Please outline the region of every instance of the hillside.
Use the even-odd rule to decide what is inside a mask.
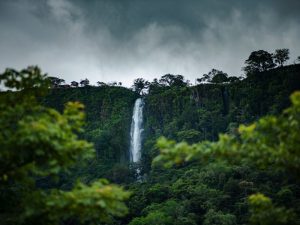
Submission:
[[[300,90],[300,65],[291,65],[270,70],[265,72],[253,74],[244,80],[220,84],[199,84],[195,86],[166,86],[157,88],[143,97],[145,102],[143,127],[144,125],[142,156],[142,162],[140,166],[144,172],[149,172],[152,158],[158,153],[155,147],[156,139],[162,136],[179,141],[185,140],[190,143],[194,143],[204,140],[217,140],[219,133],[234,133],[239,124],[246,124],[256,120],[265,114],[278,114],[289,105],[289,95],[295,90]],[[128,180],[132,173],[128,170],[129,154],[129,136],[133,105],[138,95],[128,88],[107,86],[97,87],[89,86],[77,88],[63,88],[53,89],[44,101],[46,105],[62,110],[64,104],[69,101],[79,101],[85,105],[86,119],[84,138],[94,143],[97,153],[97,157],[89,170],[88,180],[98,177],[108,177],[116,182]],[[121,173],[124,179],[120,178],[118,172],[126,170]],[[88,175],[80,172],[84,176]]]
[[[222,84],[200,84],[196,86],[188,87],[179,87],[175,86],[159,88],[145,97],[145,114],[144,159],[144,165],[151,161],[150,159],[157,153],[153,147],[156,139],[163,135],[168,138],[178,141],[186,141],[190,143],[195,143],[204,140],[217,140],[219,133],[233,133],[239,124],[246,124],[254,121],[266,114],[278,114],[284,109],[289,106],[289,95],[294,91],[300,89],[300,65],[293,65],[254,74],[240,81]]]
[[[71,88],[66,89],[62,88],[53,89],[43,101],[45,105],[58,109],[60,112],[68,101],[78,101],[84,104],[86,116],[86,123],[82,137],[83,138],[93,143],[96,150],[96,157],[86,168],[81,165],[74,169],[73,176],[69,177],[65,183],[73,182],[72,180],[80,177],[85,180],[93,180],[99,177],[112,177],[108,171],[113,168],[113,164],[122,164],[127,166],[120,168],[127,170],[128,166],[129,156],[128,148],[129,144],[129,136],[132,113],[132,108],[137,95],[129,89],[122,87],[93,87]]]
[[[112,86],[67,88],[52,88],[45,98],[44,93],[49,90],[49,84],[42,75],[38,67],[29,67],[23,71],[7,70],[0,79],[8,80],[7,87],[17,87],[20,91],[15,92],[9,91],[1,93],[2,121],[3,126],[2,143],[7,146],[2,154],[5,174],[1,177],[4,187],[15,178],[16,186],[13,182],[2,197],[5,201],[12,199],[13,205],[3,207],[4,215],[11,218],[7,213],[14,209],[16,204],[22,204],[22,210],[34,210],[37,216],[43,219],[54,201],[58,201],[59,210],[49,217],[49,221],[77,217],[80,211],[80,220],[84,221],[90,209],[95,210],[95,219],[99,219],[98,211],[103,211],[108,224],[151,225],[155,223],[163,225],[231,225],[252,223],[265,225],[274,224],[299,224],[299,159],[297,150],[299,146],[300,92],[290,95],[300,88],[300,65],[292,65],[257,73],[250,73],[247,78],[205,83],[192,86],[180,75],[165,75],[158,81],[148,82],[148,93],[141,96],[130,89]],[[139,122],[143,117],[142,130],[142,159],[136,163],[130,161],[129,145],[131,136],[133,107],[139,101],[144,117],[137,116]],[[24,202],[31,193],[23,190],[24,183],[28,189],[35,188],[34,201],[28,206]],[[82,106],[79,102],[83,103],[86,116],[85,131],[80,134],[83,116]],[[88,198],[100,195],[104,195],[100,202],[93,203]],[[106,178],[114,183],[121,184],[125,190],[98,178]],[[75,214],[65,214],[74,208],[74,204],[79,206]],[[96,155],[91,144],[77,138],[82,138],[92,142],[96,150]],[[42,198],[49,190],[53,190],[47,199]],[[111,206],[116,206],[118,211],[109,211]],[[30,223],[37,218],[29,215]],[[229,134],[218,137],[221,132]],[[70,101],[79,101],[76,103],[66,104]],[[62,113],[46,107],[53,107]],[[24,194],[20,201],[19,194]],[[22,80],[15,79],[21,75]],[[118,215],[126,216],[118,219]],[[281,113],[287,107],[291,108]],[[253,124],[246,126],[240,124]]]
[[[271,165],[259,167],[253,162],[231,157],[225,153],[233,148],[235,144],[230,145],[230,138],[226,143],[226,138],[219,141],[221,147],[220,152],[224,151],[225,159],[219,159],[217,154],[213,156],[204,154],[210,149],[210,142],[205,142],[188,147],[184,142],[175,145],[171,142],[162,141],[159,147],[166,146],[162,158],[167,157],[173,163],[170,169],[151,165],[151,161],[158,153],[156,138],[162,135],[178,141],[184,140],[191,143],[206,139],[217,140],[218,132],[225,132],[240,140],[237,130],[238,124],[244,123],[248,124],[266,115],[279,115],[283,109],[290,105],[289,94],[300,89],[300,65],[295,65],[276,69],[261,73],[253,74],[244,80],[228,84],[202,84],[192,87],[165,87],[145,98],[145,131],[142,167],[146,173],[143,182],[134,183],[127,186],[134,193],[129,202],[130,214],[124,219],[113,224],[148,225],[158,223],[164,225],[194,225],[198,224],[211,225],[225,225],[248,224],[259,224],[263,225],[272,224],[299,224],[299,216],[300,209],[299,200],[300,189],[296,178],[292,172],[280,169],[275,165],[270,154],[261,150],[264,142],[270,137],[273,148],[273,154],[277,155],[280,148],[278,139],[283,135],[287,136],[287,143],[296,147],[297,133],[300,127],[293,123],[296,131],[289,129],[278,135],[278,127],[274,122],[274,118],[270,117],[261,120],[261,126],[266,126],[268,130],[262,130],[260,136],[249,136],[245,145],[249,147],[246,151],[251,156],[256,150],[260,156],[254,160],[261,161],[261,156],[265,155],[266,159],[271,161]],[[203,151],[204,157],[198,161],[194,160],[184,163],[178,163],[198,147]],[[283,168],[289,168],[290,164],[283,160]],[[248,196],[256,200],[251,203]],[[297,155],[290,158],[298,160]],[[255,193],[263,193],[262,197]],[[251,142],[257,144],[252,147]],[[287,118],[283,116],[283,122]],[[293,146],[291,153],[295,150]]]
[[[147,94],[143,96],[145,104],[144,109],[142,158],[139,163],[129,164],[129,151],[130,127],[134,102],[140,96],[128,88],[116,87],[86,87],[62,89],[53,89],[44,101],[46,105],[62,110],[64,104],[69,101],[79,101],[85,105],[86,119],[84,138],[94,143],[97,153],[96,158],[85,166],[79,163],[73,169],[72,175],[61,174],[62,178],[59,187],[64,188],[71,187],[75,180],[79,178],[86,183],[102,177],[124,185],[134,194],[128,203],[130,212],[126,218],[114,221],[114,224],[127,224],[131,221],[130,225],[153,224],[152,218],[159,217],[163,224],[199,224],[214,218],[229,220],[228,224],[244,224],[248,219],[248,207],[244,199],[246,195],[240,184],[244,182],[250,182],[255,184],[255,188],[247,191],[251,193],[259,191],[274,196],[284,191],[289,191],[291,200],[298,193],[295,184],[287,182],[284,187],[289,189],[282,189],[282,183],[278,184],[278,188],[270,190],[270,186],[275,185],[277,177],[282,175],[269,170],[261,171],[249,165],[242,164],[233,166],[212,161],[206,165],[190,163],[182,167],[167,170],[159,168],[151,168],[151,163],[154,157],[158,155],[156,144],[157,138],[163,136],[181,142],[196,143],[204,140],[217,141],[219,133],[235,134],[239,124],[248,124],[265,115],[278,114],[290,105],[289,97],[292,92],[300,89],[300,65],[291,65],[253,74],[244,79],[226,83],[213,83],[199,84],[195,86],[181,85],[169,85],[152,87]],[[136,183],[136,168],[140,168],[143,182]],[[173,216],[174,208],[182,210]],[[275,197],[276,201],[286,201],[279,198]],[[45,187],[51,185],[46,181]],[[264,184],[267,179],[269,184]]]

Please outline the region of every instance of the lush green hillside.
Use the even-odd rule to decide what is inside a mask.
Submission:
[[[250,135],[247,140],[240,141],[247,147],[246,153],[257,159],[249,162],[243,158],[232,158],[225,153],[236,146],[229,141],[220,140],[220,150],[230,161],[219,159],[209,153],[210,143],[199,144],[199,152],[203,151],[204,156],[200,162],[193,161],[178,164],[179,160],[198,148],[194,146],[188,147],[183,143],[176,146],[162,142],[159,146],[164,146],[168,152],[166,157],[170,157],[175,165],[168,169],[159,166],[150,168],[152,158],[158,154],[156,138],[162,135],[178,141],[184,140],[191,143],[206,139],[217,140],[218,132],[226,132],[241,140],[236,128],[239,124],[252,122],[267,114],[280,114],[283,109],[290,105],[289,95],[296,90],[300,90],[300,65],[295,65],[276,69],[261,73],[252,74],[244,80],[226,84],[203,84],[193,87],[162,87],[145,97],[145,142],[142,165],[147,173],[143,181],[127,186],[134,193],[129,202],[130,214],[122,220],[122,224],[139,225],[161,224],[166,225],[193,225],[197,224],[214,225],[224,225],[249,224],[249,219],[254,224],[300,224],[299,219],[296,215],[300,213],[299,197],[300,191],[298,180],[292,172],[276,168],[276,164],[286,153],[282,152],[282,156],[278,156],[276,151],[279,147],[278,140],[284,134],[293,136],[297,141],[299,126],[296,121],[289,121],[296,131],[286,127],[282,134],[276,134],[280,131],[273,118],[261,120],[260,125],[266,127],[261,131],[260,136]],[[264,205],[268,198],[253,195],[251,206],[247,197],[256,193],[261,193],[273,199],[274,206],[270,203]],[[265,153],[259,148],[265,148],[266,139],[273,148],[272,153]],[[255,164],[263,159],[271,161],[271,165],[259,167]],[[294,145],[290,151],[295,152],[297,144],[287,137],[286,145]],[[284,168],[288,168],[291,164],[284,160]],[[272,154],[273,154],[279,158],[272,162]],[[282,116],[282,121],[287,122],[286,116]]]
[[[115,176],[115,170],[121,171],[124,170],[126,175],[122,181],[128,177],[129,145],[129,136],[133,105],[137,95],[129,89],[122,87],[114,87],[110,86],[96,87],[86,86],[88,87],[70,88],[60,88],[52,89],[48,96],[44,100],[44,104],[62,111],[64,105],[69,101],[78,101],[84,104],[86,116],[86,123],[85,130],[82,137],[94,144],[96,151],[96,158],[90,162],[88,168],[81,168],[79,165],[74,176],[78,176],[89,181],[101,177],[108,177],[113,181]]]
[[[217,140],[219,133],[233,133],[239,124],[246,124],[256,120],[262,116],[268,114],[278,114],[285,108],[289,106],[289,95],[294,91],[300,89],[300,65],[292,65],[288,66],[250,75],[245,79],[227,83],[217,84],[200,84],[196,86],[189,87],[173,86],[160,87],[145,97],[145,113],[144,159],[144,165],[149,165],[153,156],[157,153],[153,147],[156,140],[162,135],[180,142],[184,140],[190,143],[194,143],[204,140]]]
[[[164,136],[179,141],[185,141],[193,143],[205,140],[217,140],[219,133],[234,133],[239,124],[249,123],[266,114],[277,114],[289,105],[288,97],[295,90],[300,89],[300,65],[291,65],[259,73],[255,73],[242,80],[236,80],[232,82],[199,84],[195,86],[181,85],[165,85],[150,89],[148,94],[144,95],[145,106],[144,114],[143,156],[141,166],[145,172],[149,171],[152,159],[157,153],[155,146],[157,138]],[[107,171],[113,168],[109,173],[113,180],[118,181],[118,173],[127,168],[120,165],[112,166],[116,164],[128,164],[129,152],[129,135],[133,104],[138,95],[128,88],[108,86],[96,87],[87,86],[76,88],[54,88],[44,101],[46,105],[61,110],[67,101],[79,101],[85,105],[86,119],[84,138],[94,143],[97,153],[97,159],[91,164],[100,168],[90,171],[91,177],[106,176],[103,170]]]
[[[251,163],[238,162],[233,164],[211,158],[204,163],[190,162],[167,169],[161,167],[151,168],[151,163],[154,157],[158,155],[157,138],[162,136],[179,141],[185,141],[189,143],[196,143],[204,140],[217,141],[219,133],[225,133],[236,135],[239,124],[248,124],[266,115],[272,114],[277,115],[290,105],[289,96],[294,90],[300,90],[300,65],[291,65],[249,75],[245,79],[222,83],[208,83],[191,86],[186,83],[167,85],[161,85],[154,82],[150,84],[149,93],[143,96],[145,102],[144,113],[143,153],[141,162],[136,165],[128,165],[129,135],[133,104],[135,100],[139,95],[128,89],[120,87],[87,87],[63,89],[53,89],[44,102],[48,105],[60,110],[67,101],[79,101],[85,104],[85,109],[87,117],[87,124],[85,128],[84,138],[93,142],[96,146],[97,156],[86,168],[79,165],[73,169],[73,176],[62,175],[61,187],[66,187],[78,177],[86,183],[100,177],[105,177],[115,182],[125,185],[133,194],[127,204],[129,208],[129,214],[123,219],[114,220],[113,224],[149,225],[156,223],[164,225],[173,224],[181,225],[208,224],[224,225],[247,224],[249,219],[249,204],[247,198],[250,194],[260,192],[272,198],[274,202],[287,208],[293,207],[298,212],[298,203],[299,187],[290,174],[270,168],[261,170]],[[134,168],[141,167],[143,175],[142,179],[136,182]],[[282,222],[277,224],[290,224]]]

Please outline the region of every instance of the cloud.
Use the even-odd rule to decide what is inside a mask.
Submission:
[[[112,81],[120,81],[130,87],[134,78],[141,77],[151,80],[167,73],[182,74],[193,82],[198,77],[214,68],[220,69],[232,75],[240,75],[244,60],[248,57],[252,50],[263,49],[273,52],[276,48],[290,48],[292,59],[300,54],[300,46],[296,44],[300,33],[300,17],[298,13],[300,6],[299,2],[295,0],[285,0],[244,1],[232,0],[225,1],[217,0],[189,0],[185,1],[173,0],[158,1],[140,0],[92,0],[88,1],[78,0],[44,0],[40,1],[28,0],[0,1],[0,29],[5,32],[0,32],[0,70],[9,67],[20,69],[29,65],[38,65],[46,72],[54,76],[60,76],[69,82],[73,80],[79,80],[87,77],[94,83],[99,80],[107,82]]]
[[[46,3],[49,7],[50,13],[53,17],[55,19],[59,21],[65,22],[69,24],[72,22],[72,18],[75,16],[79,16],[80,15],[80,11],[69,2],[64,0],[47,0]]]

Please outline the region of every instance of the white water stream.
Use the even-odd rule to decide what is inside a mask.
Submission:
[[[141,156],[141,140],[142,142],[141,136],[143,131],[142,127],[143,119],[143,109],[144,103],[142,99],[138,97],[135,102],[133,112],[131,127],[130,136],[131,140],[130,141],[130,161],[133,162],[138,162]]]

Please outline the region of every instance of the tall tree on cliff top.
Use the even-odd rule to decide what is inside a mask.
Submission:
[[[277,63],[281,66],[283,66],[285,62],[289,59],[289,49],[277,49],[275,52],[274,57],[273,55],[275,63]]]
[[[204,82],[221,83],[226,82],[228,79],[228,74],[216,69],[212,69],[208,74],[204,74],[202,78],[198,78],[197,81],[199,83]]]
[[[87,78],[85,79],[80,81],[80,85],[84,87],[89,85],[89,83],[90,83],[88,79]]]
[[[52,87],[57,87],[63,83],[65,83],[65,80],[57,77],[56,77],[51,76],[47,78],[50,82]]]
[[[245,61],[246,67],[244,67],[244,71],[248,74],[258,72],[262,72],[275,67],[275,63],[274,65],[272,54],[266,51],[262,50],[258,50],[251,53],[248,59]]]
[[[138,78],[136,79],[135,79],[132,88],[133,86],[133,90],[139,94],[141,94],[143,90],[147,89],[148,88],[150,83],[144,79],[142,78]]]
[[[159,83],[165,86],[187,86],[187,82],[184,81],[184,76],[180,75],[177,75],[167,74],[163,76],[162,76],[160,80],[159,79]]]

